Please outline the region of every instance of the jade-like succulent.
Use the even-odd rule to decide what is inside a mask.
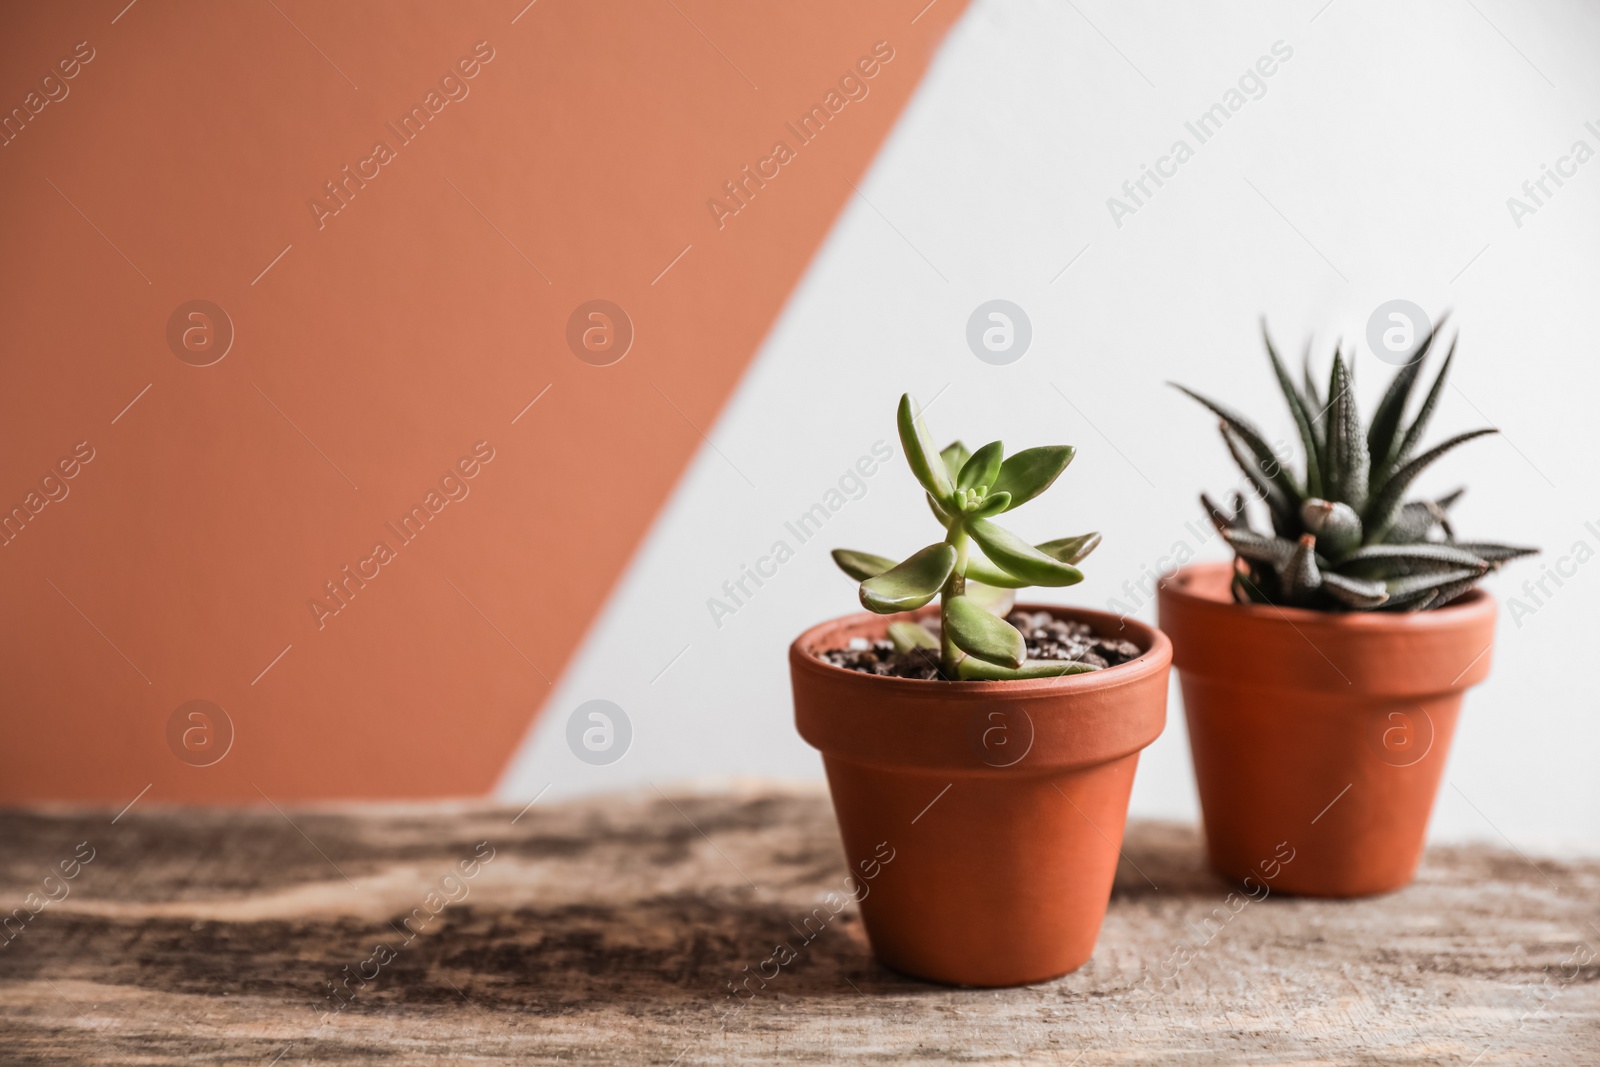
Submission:
[[[1004,619],[1014,602],[1015,590],[1031,586],[1061,587],[1076,584],[1084,576],[1075,566],[1101,542],[1097,532],[1031,545],[994,522],[993,517],[1021,506],[1047,490],[1075,456],[1071,446],[1040,446],[1004,456],[1002,443],[996,440],[971,453],[959,440],[938,452],[915,403],[907,393],[898,402],[898,433],[907,460],[946,536],[901,561],[844,549],[832,552],[835,562],[859,584],[861,604],[879,615],[910,612],[940,598],[940,628],[937,636],[912,619],[890,623],[889,637],[901,652],[921,648],[938,651],[941,676],[946,680],[1050,677],[1095,669],[1082,663],[1058,660],[1027,661],[1024,635]]]
[[[1456,350],[1454,340],[1416,416],[1402,430],[1409,399],[1438,332],[1433,329],[1392,379],[1370,423],[1363,429],[1357,409],[1349,364],[1336,348],[1326,396],[1320,394],[1311,372],[1308,346],[1300,387],[1291,379],[1262,324],[1267,352],[1301,440],[1306,462],[1302,475],[1286,469],[1261,432],[1236,412],[1184,387],[1175,386],[1214,412],[1227,448],[1271,517],[1272,533],[1259,533],[1250,526],[1243,494],[1235,493],[1227,509],[1201,494],[1208,515],[1236,554],[1233,588],[1235,600],[1330,610],[1425,610],[1439,608],[1460,596],[1504,562],[1539,550],[1497,543],[1458,541],[1446,512],[1462,493],[1460,489],[1435,499],[1403,500],[1419,473],[1456,446],[1496,430],[1480,429],[1461,434],[1418,454],[1422,436],[1440,397]]]

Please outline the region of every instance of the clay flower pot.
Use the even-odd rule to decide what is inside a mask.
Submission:
[[[1295,858],[1275,875],[1274,888],[1311,896],[1345,897],[1387,892],[1409,883],[1415,872],[1463,695],[1488,674],[1496,604],[1478,589],[1440,610],[1414,613],[1329,613],[1232,602],[1229,563],[1186,567],[1164,581],[1159,594],[1160,625],[1171,635],[1180,679],[1211,864],[1223,875],[1239,880],[1257,872],[1285,842]]]
[[[818,650],[844,648],[852,638],[882,639],[890,618],[864,613],[825,623],[802,634],[789,649],[798,730],[822,755],[854,885],[873,952],[883,964],[907,974],[953,985],[1004,986],[1043,981],[1077,969],[1091,956],[1109,899],[1138,755],[1164,728],[1171,644],[1153,628],[1102,613],[1049,606],[1018,606],[1088,623],[1100,633],[1118,633],[1144,650],[1133,661],[1104,670],[1050,679],[946,682],[878,677],[826,664],[814,656]]]

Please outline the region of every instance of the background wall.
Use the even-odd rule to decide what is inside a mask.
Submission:
[[[1227,398],[1275,433],[1293,437],[1261,350],[1256,317],[1265,314],[1286,351],[1313,337],[1323,360],[1337,337],[1357,346],[1358,390],[1368,412],[1390,371],[1361,342],[1371,312],[1393,298],[1453,312],[1462,345],[1433,437],[1487,423],[1503,431],[1441,461],[1421,488],[1471,487],[1455,514],[1467,534],[1543,545],[1545,556],[1513,565],[1488,586],[1503,601],[1493,675],[1468,701],[1432,826],[1435,839],[1507,837],[1522,847],[1600,850],[1600,718],[1591,669],[1600,596],[1600,483],[1592,456],[1600,218],[1600,9],[1585,4],[1444,0],[1399,5],[1347,0],[1193,6],[979,0],[956,26],[922,87],[718,420],[499,787],[505,798],[549,797],[702,776],[820,776],[820,760],[792,731],[785,646],[805,625],[856,609],[852,585],[827,559],[835,545],[900,554],[929,541],[929,518],[898,454],[805,545],[785,530],[881,439],[894,445],[893,401],[906,388],[923,398],[939,440],[1075,443],[1080,453],[1050,498],[1018,513],[1017,530],[1034,539],[1099,528],[1105,537],[1080,586],[1041,597],[1105,607],[1183,542],[1205,559],[1226,556],[1204,536],[1196,493],[1235,484],[1212,418],[1162,383],[1173,378]],[[1198,816],[1176,684],[1168,730],[1143,758],[1132,813],[1188,819]],[[1033,324],[1032,347],[1008,367],[980,363],[964,338],[969,313],[994,297],[1020,304]],[[566,738],[572,711],[593,698],[623,707],[634,732],[625,757],[600,767],[578,761]],[[797,550],[734,614],[715,621],[706,603],[781,538]],[[1196,151],[1163,186],[1118,220],[1106,203],[1182,138]],[[1267,55],[1280,61],[1205,144],[1185,129]],[[1572,175],[1536,204],[1522,186],[1558,164]],[[1559,563],[1571,576],[1535,602],[1521,585]]]
[[[1591,439],[1600,167],[1600,10],[1578,3],[1314,1],[1206,6],[934,0],[760,6],[721,0],[483,2],[444,6],[110,2],[9,10],[0,22],[0,229],[0,507],[16,518],[0,549],[0,801],[243,801],[448,795],[492,790],[514,800],[737,774],[819,778],[820,762],[792,731],[784,650],[804,625],[855,609],[853,590],[826,557],[835,544],[900,553],[928,541],[928,517],[896,454],[803,545],[786,528],[893,434],[892,404],[903,389],[922,397],[940,438],[1075,443],[1080,455],[1052,498],[1018,514],[1018,531],[1037,538],[1098,527],[1106,537],[1081,586],[1049,597],[1152,614],[1148,578],[1179,545],[1217,559],[1194,498],[1235,482],[1210,418],[1162,383],[1175,378],[1226,396],[1287,437],[1256,329],[1265,313],[1286,349],[1349,339],[1368,409],[1388,370],[1360,343],[1373,310],[1394,298],[1453,313],[1463,344],[1436,435],[1487,423],[1503,430],[1440,463],[1423,488],[1472,487],[1456,513],[1463,531],[1546,546],[1490,583],[1505,603],[1493,678],[1470,697],[1434,825],[1438,837],[1505,836],[1525,847],[1600,849],[1600,722],[1590,681],[1600,527]],[[1168,731],[1143,761],[1135,815],[1196,815],[1177,701]],[[1009,366],[980,362],[965,337],[973,309],[999,298],[1025,309],[1032,346]],[[613,701],[630,725],[603,762],[578,759],[587,700]],[[619,304],[634,332],[625,354],[582,347],[586,303]],[[748,599],[723,591],[781,539],[795,551]],[[1219,103],[1229,117],[1204,141],[1188,127]],[[1548,566],[1566,573],[1551,596],[1522,593]],[[424,537],[390,529],[420,504],[429,510]],[[793,125],[826,101],[827,131],[813,137]],[[398,130],[421,105],[423,133]]]
[[[462,795],[489,791],[634,549],[913,89],[959,4],[754,6],[728,0],[491,0],[423,6],[376,2],[107,0],[73,5],[9,5],[0,20],[0,598],[0,800],[194,801]],[[737,177],[751,198],[733,220],[707,206]],[[821,104],[811,136],[786,132]]]

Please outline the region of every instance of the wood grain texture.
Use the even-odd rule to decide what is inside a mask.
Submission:
[[[874,964],[853,906],[807,941],[801,927],[846,871],[826,794],[810,788],[750,792],[647,794],[510,810],[477,806],[323,810],[179,810],[140,804],[113,824],[111,811],[0,812],[0,906],[23,909],[0,940],[0,1064],[53,1064],[822,1063],[1458,1063],[1595,1062],[1600,1056],[1600,861],[1559,862],[1483,847],[1433,849],[1415,886],[1384,898],[1332,903],[1272,896],[1230,908],[1229,887],[1206,870],[1196,830],[1171,824],[1133,823],[1097,953],[1080,972],[1039,987],[994,991],[946,989],[903,978]],[[748,1001],[729,990],[785,942],[797,956]],[[59,866],[85,841],[94,855],[68,882]],[[360,969],[346,1005],[329,999],[329,985]]]

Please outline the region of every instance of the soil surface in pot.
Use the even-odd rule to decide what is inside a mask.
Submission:
[[[1006,620],[1021,632],[1025,640],[1027,660],[1077,661],[1099,670],[1127,662],[1141,655],[1141,649],[1129,640],[1098,636],[1087,623],[1059,619],[1046,612],[1012,611]],[[879,676],[931,680],[939,679],[938,650],[918,649],[900,653],[888,639],[870,642],[863,638],[855,638],[848,648],[819,651],[816,657],[834,666]],[[936,636],[939,631],[939,618],[935,615],[919,621]]]

